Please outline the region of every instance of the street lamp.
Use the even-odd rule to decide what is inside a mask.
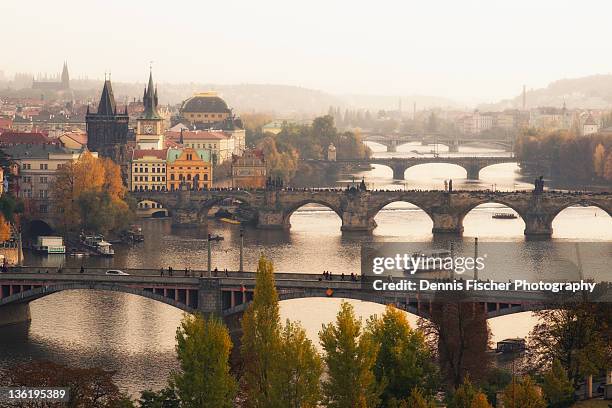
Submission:
[[[243,266],[243,257],[244,237],[244,230],[242,226],[240,229],[240,255],[239,272],[243,272],[244,271]]]
[[[207,268],[208,276],[210,279],[211,275],[211,234],[209,233],[207,237],[207,252],[208,256],[207,263]]]

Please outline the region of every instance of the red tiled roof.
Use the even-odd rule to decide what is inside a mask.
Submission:
[[[154,150],[152,149],[148,150],[144,150],[138,149],[140,150],[134,150],[133,153],[132,159],[141,159],[145,157],[145,156],[150,157],[155,157],[159,159],[166,159],[167,153],[167,149],[159,150]]]
[[[222,132],[195,131],[183,131],[182,136],[183,140],[220,140],[229,138],[230,136]]]
[[[0,135],[0,144],[10,145],[19,144],[43,144],[53,142],[49,138],[42,133],[38,132],[19,132],[10,131],[4,132]]]

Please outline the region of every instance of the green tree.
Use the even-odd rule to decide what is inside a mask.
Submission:
[[[411,328],[404,312],[390,305],[386,309],[381,318],[373,317],[368,321],[367,332],[380,347],[374,368],[374,372],[380,385],[384,388],[381,397],[383,402],[382,406],[387,407],[392,399],[399,400],[406,399],[415,388],[424,393],[427,398],[431,397],[439,387],[438,371],[433,354],[422,333]]]
[[[246,406],[256,408],[269,408],[284,407],[281,390],[281,378],[279,366],[283,364],[282,355],[278,298],[274,280],[274,272],[272,263],[262,256],[259,260],[256,276],[256,283],[253,301],[245,311],[242,321],[242,336],[241,355],[243,363],[243,375],[242,380],[246,401]]]
[[[180,372],[173,374],[172,383],[181,402],[181,407],[190,408],[233,408],[233,400],[235,396],[237,387],[236,382],[229,372],[229,357],[232,346],[228,330],[221,321],[214,317],[205,318],[198,314],[184,317],[176,334],[176,349],[181,368]]]
[[[550,408],[562,408],[571,406],[574,399],[574,389],[571,382],[568,377],[566,372],[559,361],[555,360],[552,365],[551,369],[545,373],[543,377],[542,388],[546,399]]]
[[[568,376],[575,388],[586,375],[594,375],[612,364],[612,344],[611,340],[612,322],[612,304],[600,302],[586,302],[555,305],[550,309],[536,312],[539,322],[534,328],[529,337],[530,341],[529,348],[531,355],[530,360],[535,369],[546,369],[552,361],[558,360],[561,365],[566,371]]]
[[[348,302],[342,302],[335,324],[324,325],[319,334],[322,346],[325,352],[324,360],[327,367],[327,377],[323,383],[324,405],[330,408],[368,408],[378,406],[380,393],[373,370],[377,357],[378,347],[373,341],[371,336],[362,335],[361,323],[355,316],[353,307]]]
[[[486,395],[476,388],[471,382],[468,376],[466,376],[463,383],[457,388],[453,394],[448,408],[490,408],[491,406],[488,401]]]
[[[140,408],[180,408],[180,401],[174,389],[170,387],[167,387],[157,392],[150,390],[146,390],[141,392],[141,396],[138,402]]]
[[[531,378],[527,376],[520,381],[514,381],[508,385],[504,391],[503,398],[504,406],[510,408],[546,408],[546,404],[537,387]]]
[[[422,393],[418,388],[411,389],[410,395],[406,399],[389,406],[391,408],[435,408],[434,402],[425,398]]]
[[[286,408],[316,408],[321,397],[320,384],[320,378],[323,371],[322,361],[313,344],[306,336],[304,329],[298,325],[288,320],[281,335],[281,358],[283,363],[280,367],[280,382]]]

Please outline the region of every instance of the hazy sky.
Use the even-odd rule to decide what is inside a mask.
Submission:
[[[153,59],[155,80],[168,82],[245,83],[268,83],[298,85],[332,92],[401,95],[420,94],[442,96],[470,102],[493,100],[519,95],[523,82],[530,88],[541,87],[556,79],[612,72],[612,54],[609,47],[612,31],[610,1],[520,0],[433,0],[321,1],[259,0],[241,1],[67,0],[19,2],[15,0],[1,0],[0,5],[2,47],[0,69],[10,76],[15,72],[57,72],[67,58],[72,76],[86,75],[92,78],[102,78],[105,70],[112,70],[112,79],[119,81],[145,81],[149,63]]]

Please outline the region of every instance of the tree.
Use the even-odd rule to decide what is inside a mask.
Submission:
[[[435,404],[431,400],[427,400],[423,395],[421,391],[417,388],[413,388],[411,391],[409,396],[405,400],[401,401],[394,406],[392,405],[389,407],[394,408],[434,408]]]
[[[434,356],[422,333],[416,330],[411,329],[404,312],[389,304],[381,318],[375,316],[368,321],[367,332],[380,347],[374,368],[374,372],[378,382],[384,389],[381,396],[383,407],[389,406],[391,399],[400,400],[405,399],[416,389],[427,397],[431,397],[437,389],[439,384],[437,367],[434,363]]]
[[[468,376],[466,376],[463,383],[456,389],[449,404],[449,408],[492,408],[488,401],[486,395],[473,386]]]
[[[472,379],[479,381],[485,378],[490,368],[490,356],[487,352],[490,336],[486,315],[481,305],[467,302],[449,301],[445,298],[433,304],[430,320],[419,319],[419,326],[426,335],[431,346],[437,350],[437,355],[442,374],[447,384],[452,388],[458,388],[463,382],[465,377],[468,373]]]
[[[5,219],[4,215],[0,213],[0,242],[3,242],[8,240],[11,236],[11,230],[9,222]]]
[[[539,322],[531,332],[529,348],[531,355],[530,360],[535,369],[547,369],[552,361],[557,360],[566,371],[568,376],[575,388],[586,375],[593,375],[608,367],[612,364],[612,342],[610,341],[612,328],[612,304],[600,302],[585,302],[552,305],[550,309],[536,312]]]
[[[242,379],[243,387],[246,398],[246,406],[256,408],[269,408],[284,407],[282,399],[280,379],[281,379],[279,366],[284,363],[282,359],[280,328],[280,318],[277,293],[274,281],[274,272],[272,263],[262,256],[259,261],[256,277],[256,283],[253,300],[245,312],[242,321],[242,336],[241,355],[243,363],[243,374]]]
[[[96,228],[96,232],[106,232],[120,229],[126,227],[133,215],[125,199],[126,188],[122,183],[120,167],[109,158],[96,158],[90,152],[85,152],[77,160],[67,163],[58,170],[55,181],[51,187],[51,197],[54,202],[56,225],[69,233],[75,233],[82,229],[91,228]]]
[[[596,177],[604,177],[604,169],[606,158],[606,149],[602,143],[598,143],[594,150],[593,157],[593,166]]]
[[[138,399],[139,408],[180,408],[180,401],[177,396],[175,390],[171,387],[167,387],[157,392],[150,390],[146,390],[141,392],[141,396],[139,400]]]
[[[229,357],[232,346],[228,330],[221,321],[214,317],[206,319],[197,314],[184,317],[176,334],[176,349],[181,371],[173,374],[172,383],[181,402],[181,407],[190,408],[233,408],[233,400],[235,396],[237,387],[236,383],[229,371]]]
[[[604,173],[603,177],[608,181],[612,181],[612,151],[607,154],[607,157],[604,166]]]
[[[336,321],[324,326],[319,333],[321,344],[325,352],[324,360],[327,367],[327,377],[323,383],[324,405],[330,408],[365,408],[376,407],[379,403],[379,397],[380,393],[373,370],[377,356],[378,348],[370,336],[362,335],[361,323],[355,316],[353,308],[348,302],[342,302]]]
[[[281,335],[281,356],[283,363],[280,368],[282,394],[287,408],[316,408],[321,397],[320,386],[320,378],[323,371],[322,361],[313,344],[306,336],[304,329],[298,325],[287,320],[285,327]]]
[[[531,378],[527,376],[521,381],[514,381],[505,388],[503,395],[504,406],[510,408],[546,408],[546,404],[538,389]]]
[[[568,377],[566,372],[559,361],[555,360],[552,365],[551,369],[544,374],[543,379],[542,388],[546,399],[550,408],[562,408],[571,406],[574,399],[574,389]]]
[[[25,363],[21,363],[7,370],[0,380],[0,384],[4,386],[23,387],[65,387],[70,389],[70,400],[66,405],[72,407],[105,408],[126,408],[133,407],[133,403],[127,396],[120,392],[118,387],[113,381],[114,372],[104,370],[100,368],[74,368],[46,361],[30,361]],[[21,407],[39,407],[38,401],[32,404],[22,403]]]

